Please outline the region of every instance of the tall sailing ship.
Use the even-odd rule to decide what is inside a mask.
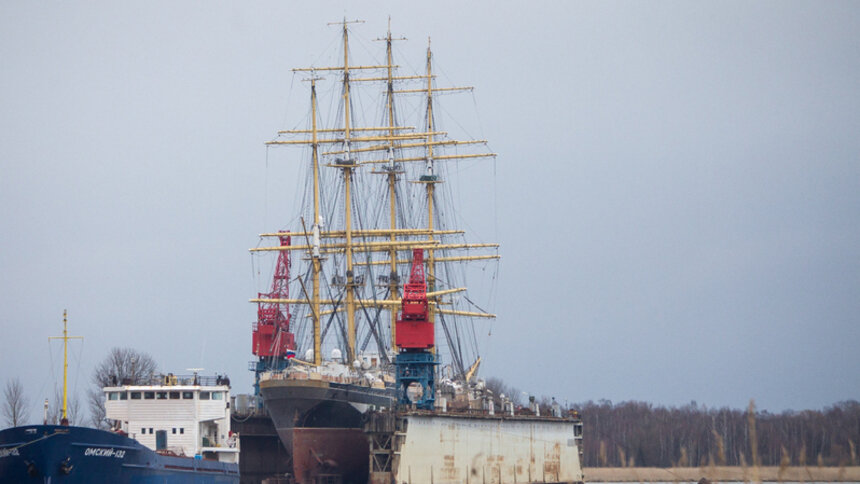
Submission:
[[[352,22],[340,21],[342,63],[294,69],[308,87],[309,119],[301,129],[280,130],[270,146],[302,146],[303,202],[287,229],[261,234],[262,244],[251,252],[277,254],[271,291],[250,300],[259,305],[253,338],[255,388],[292,460],[293,475],[299,480],[328,466],[349,482],[365,482],[372,471],[367,439],[400,426],[374,423],[370,435],[365,424],[376,411],[404,407],[395,384],[411,366],[396,365],[403,338],[398,338],[398,319],[403,307],[404,285],[419,272],[426,309],[421,318],[432,325],[431,341],[422,357],[434,374],[424,385],[414,383],[407,388],[412,409],[479,411],[487,409],[486,390],[477,376],[481,360],[478,347],[481,319],[493,318],[467,289],[465,278],[474,264],[493,278],[499,257],[496,243],[469,243],[464,230],[452,224],[459,208],[452,196],[455,168],[497,156],[486,149],[486,140],[459,139],[438,127],[439,95],[469,91],[473,88],[438,85],[429,41],[421,73],[404,73],[394,60],[394,38],[389,30],[380,40],[385,47],[381,62],[356,62],[349,51]],[[320,90],[333,95],[321,101]]]

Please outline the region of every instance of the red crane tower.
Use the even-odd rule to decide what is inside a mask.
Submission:
[[[423,259],[423,249],[414,249],[412,266],[409,282],[404,285],[401,316],[397,321],[396,344],[401,351],[430,350],[434,345],[434,333],[433,324],[428,321],[428,301],[426,291],[426,283]]]
[[[295,345],[295,335],[290,332],[290,320],[289,305],[284,303],[258,303],[258,320],[254,327],[252,342],[252,351],[254,355],[259,357],[261,361],[265,358],[287,358],[294,355]],[[273,277],[272,289],[271,293],[259,293],[258,298],[275,299],[289,299],[290,261],[290,252],[282,249],[279,253]],[[279,232],[280,246],[285,247],[291,245],[291,238],[288,232]]]

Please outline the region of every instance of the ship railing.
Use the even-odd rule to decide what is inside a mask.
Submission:
[[[240,446],[240,441],[238,433],[232,433],[228,439],[224,442],[216,442],[208,437],[204,436],[201,439],[200,443],[202,448],[225,451],[229,449],[238,449]]]
[[[123,381],[122,384],[125,385],[180,386],[213,386],[230,385],[230,381],[228,377],[220,375],[211,376],[197,375],[180,375],[169,373],[167,374],[155,374],[140,382]]]
[[[539,416],[527,409],[518,409],[515,413],[511,414],[497,410],[491,413],[487,408],[474,408],[468,405],[463,402],[455,403],[448,402],[447,406],[444,410],[438,406],[433,410],[428,410],[418,409],[412,405],[398,405],[398,411],[414,414],[445,414],[463,416],[486,417],[527,419],[544,420],[563,420],[578,424],[578,433],[574,437],[581,440],[582,430],[581,418],[574,412],[570,412],[561,416],[557,416],[547,415]]]
[[[263,372],[260,376],[261,381],[276,380],[313,380],[331,382],[343,384],[353,384],[371,387],[374,382],[369,380],[363,376],[337,375],[331,375],[319,372],[309,368],[303,368],[299,370],[276,372]]]
[[[334,375],[328,375],[309,370],[307,371],[297,371],[281,373],[272,373],[269,379],[286,380],[317,380],[345,384],[360,384],[369,386],[369,382],[367,382],[365,378],[361,377]]]

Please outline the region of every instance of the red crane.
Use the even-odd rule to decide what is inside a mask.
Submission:
[[[429,320],[429,305],[427,297],[423,258],[423,249],[413,249],[413,258],[410,279],[404,286],[404,293],[402,299],[402,309],[400,317],[397,321],[396,334],[396,345],[402,351],[428,350],[434,347],[435,340],[433,324]]]
[[[295,335],[290,332],[290,320],[289,305],[284,303],[258,303],[258,320],[254,327],[252,342],[252,348],[253,354],[259,357],[280,357],[287,356],[288,349],[291,353],[295,350]],[[282,250],[279,254],[275,268],[271,293],[258,293],[258,298],[277,299],[289,299],[290,261],[290,251]],[[291,246],[291,238],[288,232],[280,232],[279,238],[281,247]]]

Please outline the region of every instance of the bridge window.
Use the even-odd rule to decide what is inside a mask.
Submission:
[[[175,391],[171,391],[169,394],[169,398],[172,399],[179,399],[180,397],[180,392]]]
[[[199,395],[200,400],[210,400],[210,392],[205,392],[201,391]]]
[[[154,399],[155,397],[155,392],[144,392],[144,399]]]
[[[184,391],[186,392],[182,392],[182,398],[185,399],[193,399],[194,397],[194,393],[190,391]]]
[[[134,400],[138,400],[141,399],[141,392],[130,392],[130,398]]]

